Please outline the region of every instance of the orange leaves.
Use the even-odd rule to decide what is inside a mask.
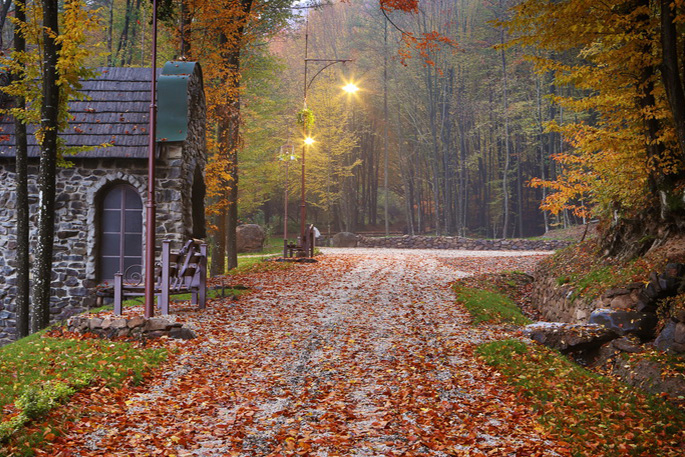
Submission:
[[[544,2],[529,0],[515,6],[515,16],[505,24],[516,38],[513,43],[537,48],[531,57],[539,71],[554,73],[556,85],[565,87],[568,96],[554,96],[553,101],[572,113],[573,121],[564,126],[550,125],[548,130],[561,132],[572,150],[556,158],[564,173],[555,181],[534,181],[533,185],[548,187],[557,193],[548,197],[543,207],[556,212],[567,208],[586,216],[589,212],[606,216],[619,205],[625,215],[638,212],[647,205],[649,195],[648,180],[660,181],[664,176],[681,172],[684,166],[678,158],[678,150],[663,88],[660,83],[657,70],[659,65],[658,17],[643,4],[623,9],[618,1],[602,4],[588,0],[575,0],[563,2]]]
[[[404,47],[398,49],[402,64],[406,66],[406,61],[412,57],[413,51],[417,51],[423,62],[424,66],[428,66],[435,67],[435,53],[440,52],[444,46],[455,48],[457,43],[450,38],[441,34],[436,31],[422,33],[418,36],[412,33],[407,32],[403,32],[402,36],[402,40]]]
[[[395,10],[412,13],[418,13],[418,0],[380,0],[380,5],[383,10],[388,11],[393,11]]]

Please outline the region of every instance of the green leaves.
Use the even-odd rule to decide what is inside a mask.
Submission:
[[[308,108],[304,108],[297,113],[297,123],[302,127],[307,130],[313,126],[314,122],[314,115],[312,111]]]

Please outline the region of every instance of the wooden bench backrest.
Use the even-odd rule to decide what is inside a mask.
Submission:
[[[202,273],[206,267],[207,262],[206,245],[200,240],[195,240],[191,239],[177,252],[170,251],[170,243],[168,240],[163,242],[162,257],[162,266],[167,265],[169,278],[169,287],[172,291],[201,286],[202,280]],[[161,287],[164,281],[163,274],[160,274],[158,280]]]

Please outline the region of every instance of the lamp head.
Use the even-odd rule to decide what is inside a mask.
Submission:
[[[349,83],[342,87],[342,89],[346,92],[350,94],[353,94],[359,91],[359,87],[355,84],[353,82],[349,82]]]
[[[308,136],[304,139],[304,143],[307,145],[312,145],[314,143],[314,139],[313,138]]]

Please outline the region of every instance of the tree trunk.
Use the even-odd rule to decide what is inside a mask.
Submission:
[[[388,40],[388,25],[387,16],[384,19],[384,59],[383,82],[383,99],[384,121],[384,136],[383,140],[384,156],[384,196],[385,200],[384,205],[384,214],[385,236],[389,236],[389,194],[388,183],[389,163],[388,140],[389,135],[388,100],[387,86],[388,82],[388,74],[387,70],[388,64],[388,50],[387,46]]]
[[[227,216],[226,207],[222,206],[214,217],[214,225],[216,226],[216,230],[212,237],[213,242],[211,255],[210,276],[214,277],[224,274],[226,270],[225,266],[226,250],[226,222]]]
[[[16,149],[16,164],[17,224],[17,266],[16,323],[17,339],[27,336],[29,331],[30,282],[29,278],[30,268],[29,254],[30,250],[29,243],[29,215],[27,138],[26,125],[16,117],[14,121]],[[17,53],[23,53],[26,49],[26,41],[19,28],[15,26],[14,31],[14,48]],[[21,23],[26,22],[25,5],[25,0],[16,0],[15,19]],[[24,97],[16,97],[15,102],[17,108],[24,109],[26,105]],[[13,75],[14,79],[18,80],[26,77],[22,72]]]
[[[524,238],[523,227],[523,214],[524,210],[523,207],[522,184],[521,161],[521,146],[518,141],[516,144],[516,155],[517,159],[516,168],[517,177],[516,184],[517,199],[518,219],[518,234],[519,238]]]
[[[2,3],[2,7],[0,10],[0,49],[2,49],[4,44],[2,39],[3,35],[4,25],[5,25],[7,16],[9,12],[12,2],[12,0],[4,0]],[[24,5],[23,1],[20,0],[14,3],[18,6],[20,5]],[[16,45],[15,48],[16,50]]]
[[[131,20],[132,8],[132,0],[126,0],[126,8],[125,12],[124,25],[122,29],[119,40],[116,53],[120,60],[120,65],[123,66],[126,62],[126,53],[129,48],[129,29]]]
[[[107,62],[108,66],[114,66],[113,45],[113,38],[114,16],[114,0],[110,0],[109,19],[107,38],[107,47],[108,51]]]
[[[38,227],[38,240],[36,248],[34,272],[33,305],[31,316],[31,331],[36,332],[48,326],[50,318],[50,288],[51,284],[55,218],[56,174],[58,123],[60,92],[57,85],[58,75],[58,46],[56,39],[59,34],[58,27],[58,0],[42,0],[43,10],[43,38],[44,42],[43,67],[43,98],[41,108],[41,128],[44,134],[40,149],[38,185],[39,192]]]
[[[191,38],[192,16],[188,7],[188,0],[181,0],[181,14],[180,33],[181,45],[180,52],[181,58],[185,58],[190,59],[191,53]]]
[[[544,141],[544,131],[542,113],[541,92],[540,81],[539,77],[536,77],[536,97],[538,121],[538,139],[540,155],[540,179],[544,181],[546,178],[546,161]],[[549,230],[548,212],[542,209],[544,228],[546,234]],[[542,202],[546,199],[547,195],[545,186],[542,186]]]
[[[504,44],[505,32],[502,28],[500,38],[502,47],[501,52],[503,98],[504,134],[504,141],[505,145],[504,152],[504,167],[502,175],[503,209],[503,219],[502,238],[506,239],[508,235],[509,213],[509,203],[508,176],[510,164],[509,124],[507,86],[506,60]]]
[[[231,181],[227,194],[228,199],[226,236],[227,266],[228,270],[237,267],[237,246],[236,231],[238,220],[238,152],[240,145],[240,98],[239,94],[240,84],[240,62],[242,43],[245,26],[251,11],[253,0],[241,0],[242,25],[238,28],[233,49],[226,53],[226,62],[233,75],[228,82],[227,90],[228,94],[227,105],[228,109],[227,113],[228,121],[226,135],[222,136],[223,146],[222,150],[227,151],[230,165],[229,173]]]
[[[662,80],[665,88],[676,131],[681,157],[685,157],[685,95],[680,74],[680,69],[678,59],[678,47],[676,26],[674,22],[675,16],[675,10],[671,8],[672,0],[661,0],[661,23],[662,27],[661,40],[663,51],[663,61],[661,67]]]

